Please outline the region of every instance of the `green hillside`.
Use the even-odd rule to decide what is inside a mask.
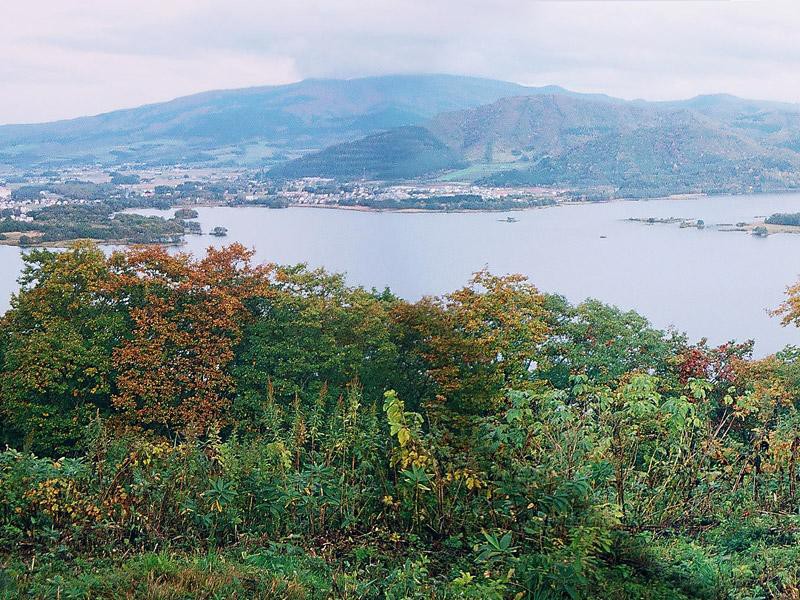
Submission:
[[[279,178],[320,177],[343,179],[406,179],[465,166],[464,161],[453,151],[422,127],[408,126],[373,135],[357,141],[340,144],[295,160],[272,170],[269,175]]]
[[[559,154],[573,147],[613,132],[626,131],[658,122],[661,113],[650,108],[590,100],[560,95],[542,95],[507,98],[469,110],[441,113],[425,124],[436,136],[469,160],[475,162],[513,162],[525,156],[537,156],[543,154]]]
[[[459,156],[468,167],[443,176],[448,179],[471,180],[490,185],[552,185],[581,190],[610,189],[617,195],[646,196],[686,192],[734,192],[791,189],[800,185],[800,154],[785,141],[792,137],[793,112],[765,103],[772,119],[782,118],[787,126],[767,133],[741,125],[747,119],[756,119],[752,102],[726,99],[724,107],[710,101],[689,100],[684,103],[626,103],[555,94],[506,98],[475,108],[441,113],[423,124],[441,146],[428,144],[412,176],[433,175]],[[291,163],[294,175],[346,178],[367,173],[375,179],[395,178],[401,169],[389,149],[394,145],[405,146],[405,132],[391,130],[380,136],[381,150],[372,152],[373,140],[335,147]],[[379,159],[389,175],[384,178],[371,162]],[[439,161],[432,158],[439,151]]]
[[[531,137],[532,143],[524,150],[527,163],[520,163],[519,168],[494,173],[480,180],[485,183],[500,185],[557,185],[582,187],[611,186],[628,195],[644,195],[697,192],[763,191],[798,187],[799,182],[800,156],[794,152],[767,142],[688,110],[647,111],[638,114],[619,107],[606,107],[611,114],[604,120],[613,126],[569,128],[570,119],[561,112],[554,127],[541,129]]]

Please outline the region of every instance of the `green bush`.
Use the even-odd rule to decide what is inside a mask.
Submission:
[[[15,305],[0,321],[0,435],[10,446],[0,453],[0,593],[5,597],[114,597],[121,589],[134,598],[291,597],[410,598],[792,598],[800,588],[800,519],[797,515],[800,362],[795,348],[761,360],[750,359],[751,344],[688,345],[684,337],[653,330],[643,318],[590,301],[574,307],[561,298],[542,295],[523,280],[479,274],[470,285],[446,297],[409,304],[389,294],[347,287],[340,277],[300,267],[253,268],[241,247],[212,252],[203,262],[148,248],[108,257],[92,246],[82,245],[62,253],[31,251]]]

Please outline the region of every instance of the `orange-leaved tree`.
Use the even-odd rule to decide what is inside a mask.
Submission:
[[[503,398],[505,389],[520,386],[528,379],[530,370],[540,356],[540,346],[547,334],[545,319],[544,296],[521,275],[495,276],[484,270],[475,274],[467,286],[445,297],[423,299],[414,305],[398,304],[395,313],[396,321],[404,332],[403,349],[419,359],[432,384],[434,398],[428,398],[429,415],[434,418],[447,414],[468,416],[481,414],[496,407]]]
[[[774,316],[780,316],[782,325],[786,326],[792,324],[796,326],[800,326],[800,282],[788,287],[786,291],[786,299],[780,306],[771,313]]]
[[[243,326],[248,317],[247,300],[268,293],[268,276],[271,266],[255,267],[251,264],[252,252],[237,243],[224,249],[209,249],[205,258],[196,261],[187,254],[170,255],[161,247],[140,247],[112,256],[113,273],[108,291],[129,308],[132,335],[115,350],[118,392],[113,399],[114,406],[126,413],[137,424],[162,427],[168,431],[197,435],[222,424],[233,392],[232,380],[229,371]]]

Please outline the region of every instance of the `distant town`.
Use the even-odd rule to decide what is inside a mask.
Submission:
[[[375,209],[434,208],[447,209],[449,204],[465,204],[471,200],[480,202],[480,206],[463,208],[500,209],[520,208],[587,197],[573,195],[567,189],[540,187],[497,187],[458,182],[394,183],[367,181],[342,182],[331,179],[312,177],[276,181],[257,171],[168,167],[163,169],[119,171],[87,168],[80,168],[0,176],[0,209],[22,219],[27,211],[54,205],[103,201],[111,199],[140,200],[143,205],[168,206],[183,204],[208,205],[260,205],[278,208],[293,206],[309,206],[362,207]]]
[[[176,218],[144,217],[123,212],[141,209],[168,209],[176,207],[217,206],[245,206],[270,208],[313,207],[361,210],[423,210],[446,211],[482,210],[511,210],[555,205],[564,201],[593,199],[570,193],[568,189],[535,187],[510,188],[441,181],[419,182],[340,181],[316,177],[279,180],[267,177],[263,172],[238,169],[185,168],[177,167],[113,170],[84,167],[0,175],[0,243],[19,245],[38,244],[55,245],[81,238],[123,243],[177,243],[185,233],[200,233],[197,223]]]

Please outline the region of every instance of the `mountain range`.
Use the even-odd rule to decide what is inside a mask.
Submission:
[[[554,86],[528,87],[503,81],[446,75],[404,75],[342,80],[307,80],[295,84],[204,93],[154,105],[54,123],[0,126],[0,162],[26,168],[92,163],[107,165],[207,164],[265,168],[275,178],[316,176],[343,179],[403,179],[444,177],[479,181],[495,185],[552,185],[578,189],[609,189],[612,193],[639,194],[793,189],[800,186],[800,105],[743,99],[722,94],[669,102],[627,101],[599,94],[581,94]]]
[[[368,135],[398,126],[416,125],[441,112],[474,107],[502,98],[537,91],[514,83],[474,78],[444,75],[405,76],[401,75],[344,80],[306,80],[294,84],[208,92],[141,107],[51,123],[0,126],[0,162],[22,165],[47,164],[51,166],[96,162],[107,164],[134,162],[160,164],[218,161],[251,166],[272,162],[286,154],[291,155]]]

